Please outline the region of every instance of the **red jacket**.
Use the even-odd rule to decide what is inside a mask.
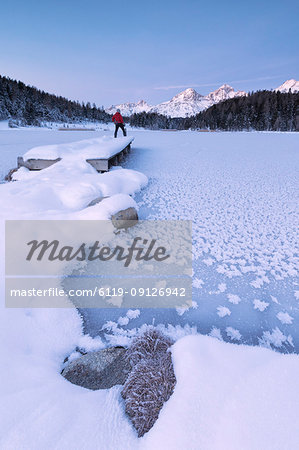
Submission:
[[[113,115],[112,120],[113,122],[117,123],[121,123],[123,124],[124,122],[122,116],[119,112],[117,112]]]

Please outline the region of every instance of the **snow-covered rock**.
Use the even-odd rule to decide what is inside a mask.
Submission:
[[[113,224],[115,228],[119,229],[124,228],[128,228],[133,225],[137,223],[138,219],[138,214],[136,208],[132,207],[130,207],[123,210],[118,211],[116,214],[112,215],[111,219]]]
[[[176,383],[171,356],[169,349],[173,341],[154,328],[150,328],[135,339],[128,350],[127,357],[130,363],[133,368],[126,381],[122,393],[125,403],[125,410],[132,422],[138,434],[138,437],[142,437],[146,433],[153,427],[165,402],[167,402],[172,394]]]
[[[126,350],[121,347],[111,347],[95,352],[91,352],[76,359],[69,362],[63,370],[62,375],[69,381],[74,384],[91,390],[108,389],[116,385],[120,385],[124,384],[131,369],[131,367],[126,358]]]
[[[289,90],[293,93],[299,92],[299,81],[296,81],[295,79],[291,79],[284,82],[284,83],[275,89],[275,92],[289,93]]]

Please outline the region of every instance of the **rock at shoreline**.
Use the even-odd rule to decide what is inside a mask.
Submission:
[[[118,229],[124,228],[128,228],[134,225],[138,222],[138,214],[136,209],[132,207],[126,208],[128,209],[118,211],[116,214],[112,215],[111,219],[114,227]]]
[[[125,410],[137,432],[139,438],[141,437],[153,427],[165,402],[169,399],[173,392],[176,382],[171,355],[168,350],[173,343],[172,340],[167,337],[154,328],[149,328],[144,334],[136,338],[128,350],[127,357],[133,367],[125,383],[121,394],[125,402]]]
[[[69,362],[61,373],[67,380],[74,384],[91,390],[108,389],[116,385],[123,385],[121,395],[124,400],[126,412],[137,432],[138,437],[141,437],[153,427],[165,402],[167,402],[173,393],[176,381],[170,350],[173,341],[153,327],[149,327],[144,333],[136,337],[128,349],[121,347],[113,347],[85,354],[76,359]]]
[[[109,197],[107,197],[107,196],[105,197],[97,197],[90,202],[87,206],[88,207],[94,206],[95,205],[99,203],[103,200]]]
[[[62,374],[66,379],[72,383],[91,390],[106,389],[110,388],[115,385],[122,385],[124,384],[131,369],[131,366],[126,357],[126,349],[122,347],[113,347],[86,354],[72,361],[63,369]]]
[[[12,168],[14,169],[10,169],[10,170],[7,175],[6,175],[4,179],[9,182],[12,181],[16,181],[14,180],[13,179],[13,175],[16,171],[17,173],[18,168]]]

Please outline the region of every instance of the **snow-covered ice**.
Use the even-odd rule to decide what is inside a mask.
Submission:
[[[293,320],[293,316],[292,318],[288,313],[284,312],[280,312],[277,314],[277,318],[282,322],[280,323],[287,324],[292,324]]]
[[[299,334],[295,322],[299,319],[298,294],[298,186],[299,159],[298,152],[298,133],[209,133],[187,132],[167,133],[163,132],[135,131],[136,145],[123,166],[139,170],[148,176],[149,184],[141,193],[136,195],[140,217],[154,219],[191,219],[193,224],[193,299],[199,304],[197,309],[190,309],[174,316],[172,311],[141,311],[138,324],[156,322],[186,324],[195,324],[202,333],[209,334],[213,326],[220,329],[226,340],[225,327],[230,326],[239,331],[242,336],[241,342],[256,345],[264,342],[263,336],[267,330],[270,334],[278,327],[285,339],[272,341],[273,348],[288,352],[299,351]],[[286,324],[276,316],[282,309],[294,319],[292,324]],[[222,308],[219,316],[219,307],[227,308],[231,312],[222,318]],[[267,308],[255,308],[255,299],[262,303],[257,305]],[[107,317],[103,315],[99,322],[106,321]],[[292,346],[288,337],[292,336]]]
[[[227,327],[226,330],[226,332],[229,338],[232,340],[240,341],[241,339],[241,335],[239,331],[231,327]]]
[[[208,334],[213,326],[219,328],[226,340],[225,327],[230,326],[242,333],[242,343],[257,344],[265,331],[272,332],[277,326],[285,337],[292,336],[294,347],[286,339],[279,348],[284,351],[299,351],[299,335],[296,324],[299,320],[298,289],[299,245],[298,240],[299,206],[299,133],[242,132],[238,133],[159,132],[135,131],[136,146],[124,165],[141,171],[149,177],[148,187],[135,197],[139,206],[140,217],[155,219],[192,219],[193,239],[193,298],[198,304],[197,310],[191,309],[178,318],[178,323],[183,325],[187,323],[196,324],[202,333]],[[291,325],[284,323],[276,316],[282,309],[294,319]],[[229,308],[231,314],[224,317],[219,316],[218,306]],[[262,310],[254,308],[254,299],[262,302],[259,306],[268,306]],[[156,312],[156,322],[160,315]]]
[[[234,294],[227,294],[228,301],[233,304],[237,304],[240,303],[241,300],[239,296]]]
[[[254,309],[256,309],[262,312],[266,310],[265,309],[269,306],[269,303],[262,301],[258,299],[254,299],[253,302],[254,305]]]
[[[226,316],[230,316],[231,314],[231,313],[230,309],[224,306],[218,306],[217,308],[217,312],[218,316],[222,318]]]

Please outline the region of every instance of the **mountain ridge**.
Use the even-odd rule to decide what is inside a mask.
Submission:
[[[290,91],[293,93],[299,92],[299,81],[296,81],[295,79],[291,79],[286,81],[285,82],[273,91],[278,92],[288,93]]]
[[[185,117],[194,115],[208,108],[214,104],[232,97],[247,95],[246,91],[235,91],[232,87],[227,84],[224,84],[214,91],[205,96],[201,95],[194,88],[188,88],[177,94],[169,100],[152,106],[143,100],[139,100],[137,103],[131,102],[114,105],[104,110],[110,114],[119,109],[124,116],[129,116],[135,113],[144,112],[153,112],[172,117]]]
[[[140,100],[136,103],[132,102],[124,103],[118,105],[114,105],[104,110],[109,114],[113,113],[119,108],[121,112],[124,116],[130,116],[135,113],[146,112],[152,112],[168,116],[173,118],[178,117],[186,117],[195,115],[222,101],[236,97],[247,96],[248,93],[240,90],[236,91],[228,84],[224,84],[217,89],[204,96],[199,93],[193,88],[188,88],[172,97],[170,100],[154,105],[149,105],[145,100]],[[290,79],[272,91],[289,92],[299,92],[299,82],[294,79]]]

